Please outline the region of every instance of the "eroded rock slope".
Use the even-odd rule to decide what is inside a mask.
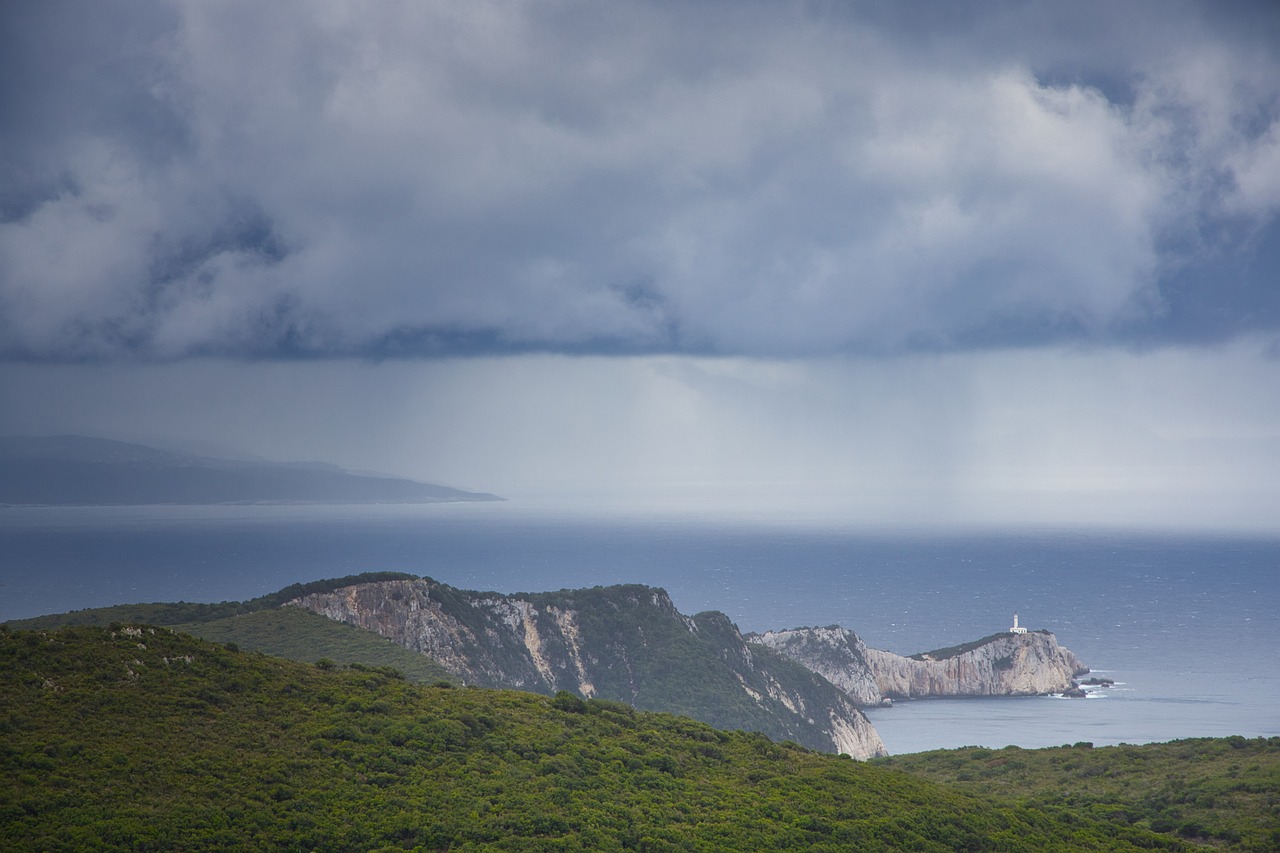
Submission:
[[[747,643],[727,617],[713,611],[690,617],[679,613],[664,590],[637,585],[512,595],[463,591],[427,578],[364,583],[300,597],[289,603],[371,631],[430,656],[467,683],[551,693],[565,689],[584,696],[623,701],[642,709],[682,713],[719,727],[758,730],[776,739],[790,739],[815,749],[845,753],[860,759],[885,754],[883,742],[852,699],[820,675],[772,649]]]

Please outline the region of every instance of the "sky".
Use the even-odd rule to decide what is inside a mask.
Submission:
[[[629,496],[678,505],[820,507],[902,522],[1156,524],[1280,529],[1280,187],[1280,5],[1268,2],[620,2],[452,2],[19,0],[0,7],[0,434],[78,433],[286,459],[315,459],[518,497],[556,495],[590,504]]]

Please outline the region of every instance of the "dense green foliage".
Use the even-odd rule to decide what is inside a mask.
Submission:
[[[219,620],[278,607],[289,601],[307,594],[327,592],[354,584],[388,580],[415,579],[414,575],[397,572],[371,572],[312,582],[293,584],[273,593],[244,601],[226,601],[218,603],[192,603],[188,602],[129,604],[87,609],[8,622],[9,627],[29,629],[46,629],[79,625],[104,626],[114,622],[125,622],[170,626]]]
[[[537,605],[572,610],[578,615],[581,642],[591,662],[591,677],[598,697],[623,701],[638,708],[684,714],[719,727],[760,731],[778,740],[790,739],[812,748],[834,751],[825,710],[846,707],[848,713],[857,713],[838,689],[800,665],[764,647],[747,647],[724,614],[704,613],[692,619],[697,631],[675,609],[664,592],[640,584],[528,594],[521,597]],[[275,593],[246,601],[213,604],[159,603],[116,606],[16,621],[10,627],[46,629],[66,625],[107,625],[113,622],[170,626],[209,639],[310,663],[325,657],[338,663],[394,667],[416,682],[458,681],[430,658],[398,647],[377,634],[279,606],[304,595],[327,593],[350,585],[417,578],[404,573],[376,572],[293,585]],[[544,684],[520,636],[505,644],[502,619],[473,604],[474,598],[503,598],[502,594],[469,592],[424,578],[444,612],[468,629],[457,637],[460,657],[484,664],[487,671],[468,674],[469,682],[491,687],[517,686],[550,694],[565,687],[577,689],[577,674],[570,665],[557,669],[564,683]],[[567,640],[552,621],[542,630],[542,654],[556,662],[570,659]],[[779,687],[798,698],[806,713],[796,713],[772,694]]]
[[[1168,743],[1094,748],[1087,744],[1038,750],[973,748],[930,752],[879,759],[877,763],[977,793],[1019,798],[1027,802],[1065,804],[1082,813],[1121,820],[1130,824],[1234,849],[1261,851],[1280,850],[1280,738],[1247,739],[1239,736],[1219,739],[1188,739]]]
[[[209,640],[288,659],[314,663],[325,658],[341,665],[355,664],[370,667],[389,667],[400,672],[410,681],[430,684],[442,681],[461,686],[459,680],[429,657],[412,651],[374,633],[329,619],[297,607],[281,607],[212,621],[171,626],[175,629]]]
[[[424,687],[372,670],[340,671],[239,651],[166,630],[117,626],[110,629],[82,627],[50,632],[0,630],[0,845],[11,850],[159,849],[694,850],[1084,850],[1181,849],[1181,843],[1101,816],[1081,815],[1054,807],[995,803],[899,772],[773,743],[757,734],[722,732],[685,718],[636,711],[618,703],[504,691]]]

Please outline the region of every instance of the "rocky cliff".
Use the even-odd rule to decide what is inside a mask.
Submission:
[[[749,638],[800,663],[840,687],[860,705],[874,705],[888,699],[942,697],[1035,695],[1069,690],[1074,677],[1089,670],[1071,651],[1059,646],[1053,634],[1043,630],[1022,634],[1002,633],[959,646],[907,657],[869,647],[852,631],[834,626],[769,632]]]
[[[750,641],[772,649],[804,666],[837,686],[859,705],[868,706],[880,704],[884,697],[868,661],[869,649],[855,632],[838,626],[831,626],[823,628],[801,628],[748,635]]]
[[[289,603],[383,635],[410,649],[427,654],[468,683],[496,687],[511,687],[546,693],[567,690],[583,696],[624,701],[638,708],[684,714],[719,727],[758,730],[776,739],[790,739],[815,749],[845,753],[859,759],[887,754],[878,735],[850,698],[822,677],[773,650],[747,643],[726,615],[710,612],[690,617],[679,613],[664,590],[637,585],[517,595],[463,591],[428,579],[401,579],[355,585],[301,596]]]

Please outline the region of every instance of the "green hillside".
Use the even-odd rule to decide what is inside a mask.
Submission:
[[[277,592],[244,601],[226,601],[218,603],[167,602],[126,604],[46,615],[5,622],[12,628],[33,629],[48,629],[69,626],[104,626],[114,622],[129,622],[168,626],[208,622],[279,607],[286,602],[307,594],[330,591],[354,584],[399,579],[414,579],[414,575],[397,572],[368,572],[336,578],[293,584]]]
[[[636,711],[617,703],[514,692],[412,685],[387,671],[329,669],[233,649],[163,629],[118,626],[47,631],[0,630],[0,846],[7,850],[165,849],[508,850],[1099,850],[1182,849],[1181,843],[1111,819],[1053,807],[1000,804],[888,769],[772,743],[758,734],[721,732],[685,718]]]
[[[843,692],[806,668],[764,647],[748,647],[725,615],[708,611],[692,618],[694,632],[663,591],[636,584],[531,594],[523,598],[538,605],[574,611],[580,618],[579,633],[565,638],[554,619],[544,623],[540,651],[564,683],[546,683],[529,655],[523,634],[511,633],[503,615],[496,617],[475,601],[507,598],[499,593],[476,593],[425,579],[446,613],[467,628],[454,636],[463,647],[454,650],[476,668],[453,676],[428,656],[410,651],[375,633],[281,604],[303,596],[322,594],[357,585],[368,587],[391,581],[418,581],[413,575],[383,571],[292,585],[280,591],[243,602],[126,604],[8,622],[10,628],[49,629],[65,626],[104,626],[114,622],[166,626],[215,641],[305,662],[327,658],[337,663],[398,668],[409,680],[427,683],[442,680],[554,693],[561,688],[576,689],[577,668],[566,641],[581,644],[580,661],[595,685],[595,695],[647,709],[688,715],[718,727],[762,732],[778,740],[789,739],[819,750],[836,751],[829,729],[833,712],[845,719],[862,716]],[[403,608],[407,599],[396,600],[393,592],[390,604]],[[379,614],[395,613],[393,607],[377,606]]]
[[[249,600],[214,603],[164,602],[117,605],[41,616],[6,623],[12,629],[51,629],[74,626],[106,626],[115,622],[164,626],[210,640],[293,660],[312,663],[325,658],[338,664],[396,668],[410,681],[429,683],[444,680],[458,685],[459,680],[430,658],[410,651],[374,633],[328,619],[295,607],[281,607],[286,602],[305,594],[328,591],[357,583],[412,578],[416,576],[395,572],[376,572],[290,585],[280,591]]]
[[[326,659],[342,665],[356,664],[372,667],[390,667],[399,671],[410,681],[428,684],[443,680],[460,686],[460,681],[429,657],[412,651],[374,633],[328,619],[297,607],[281,607],[211,621],[174,625],[174,629],[205,639],[292,660],[314,663]]]
[[[1084,814],[1106,817],[1213,845],[1253,851],[1280,851],[1280,738],[1189,739],[1167,743],[1093,748],[1088,744],[1033,750],[1010,747],[998,750],[974,748],[928,752],[877,759],[877,763],[971,792],[1021,799],[1029,803],[1065,804]]]

